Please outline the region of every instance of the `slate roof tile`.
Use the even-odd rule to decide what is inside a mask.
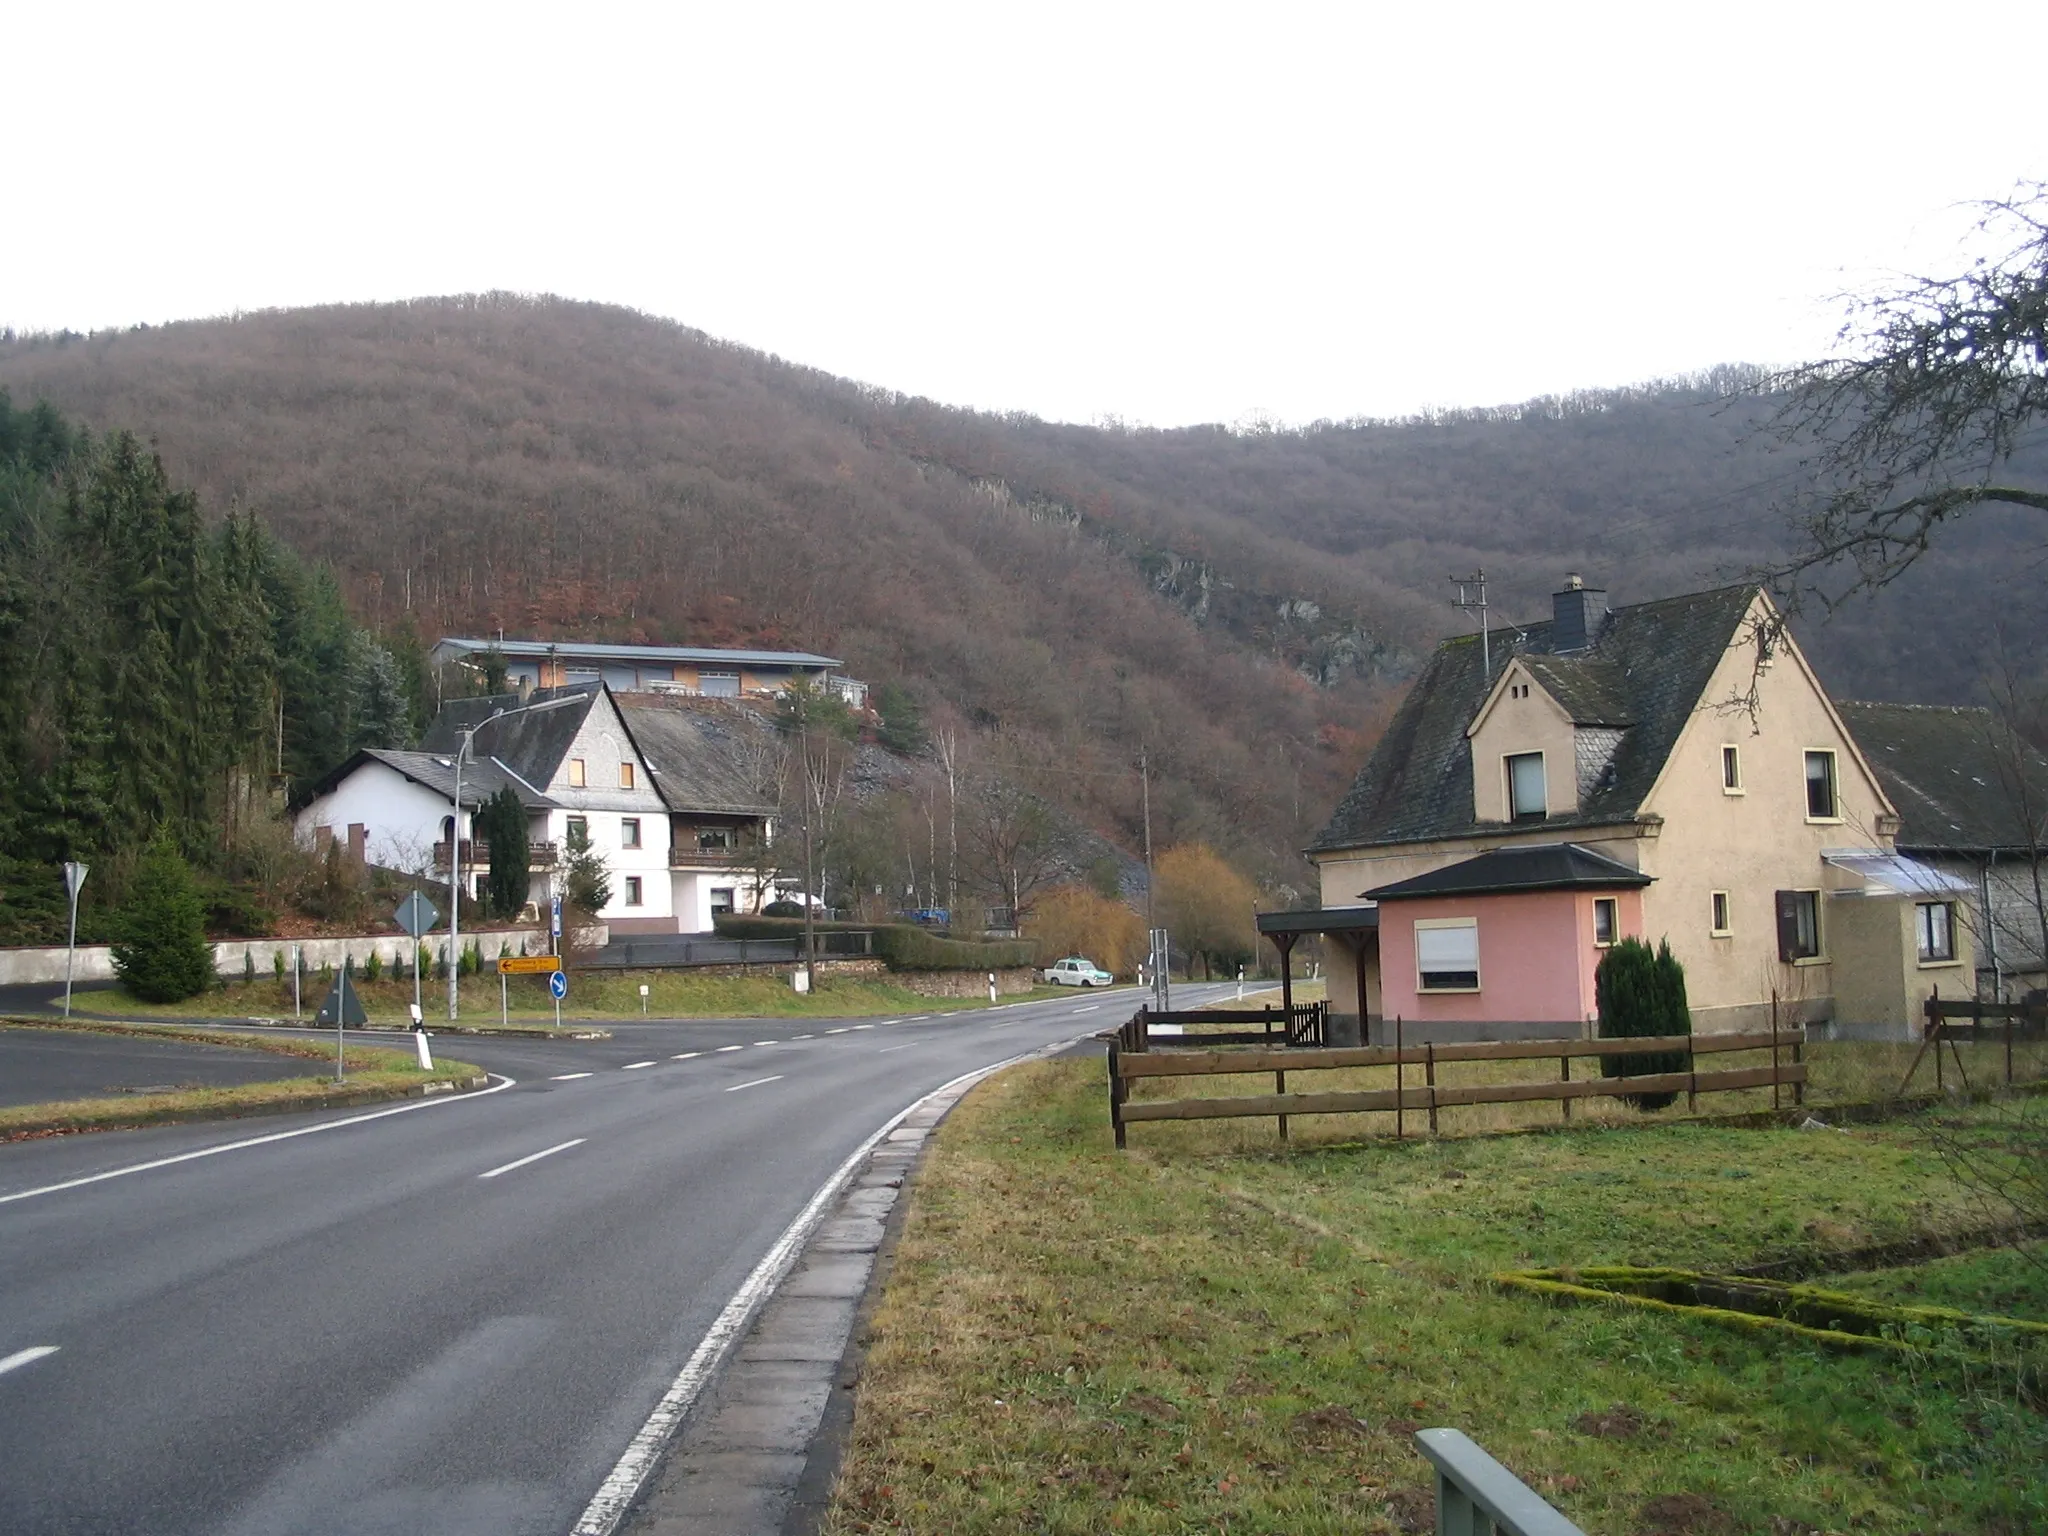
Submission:
[[[1849,701],[1838,703],[1837,710],[1903,820],[1895,845],[1907,852],[1980,852],[2023,849],[2048,843],[2048,764],[2037,751],[2020,742],[1989,709]],[[2037,829],[2029,836],[2029,819]]]

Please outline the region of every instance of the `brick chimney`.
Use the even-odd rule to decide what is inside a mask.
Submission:
[[[1564,589],[1553,595],[1553,626],[1550,649],[1556,654],[1567,654],[1585,650],[1596,643],[1608,612],[1605,590],[1596,588],[1587,588],[1578,573],[1567,574]]]

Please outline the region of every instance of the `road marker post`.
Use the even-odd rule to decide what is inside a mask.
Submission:
[[[81,862],[67,861],[62,866],[69,907],[69,931],[68,935],[64,1011],[64,1016],[67,1020],[71,1015],[76,936],[76,922],[79,893],[88,873],[88,866]]]

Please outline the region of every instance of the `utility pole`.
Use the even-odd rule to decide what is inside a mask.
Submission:
[[[808,709],[806,704],[803,723],[800,728],[799,739],[804,805],[803,827],[805,880],[804,926],[805,989],[808,996],[815,997],[815,943],[813,802],[816,790],[810,748]]]
[[[1489,686],[1491,682],[1490,649],[1490,631],[1486,590],[1486,579],[1482,570],[1475,570],[1473,575],[1466,577],[1451,576],[1446,579],[1458,586],[1458,595],[1452,605],[1466,611],[1477,611],[1480,617],[1482,648],[1483,681]]]
[[[476,727],[464,731],[453,761],[454,783],[450,846],[450,934],[447,968],[448,990],[448,1016],[451,1022],[458,1018],[459,998],[459,936],[461,885],[461,789],[463,756],[470,750]]]

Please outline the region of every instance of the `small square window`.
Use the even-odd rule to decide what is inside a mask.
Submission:
[[[629,849],[641,848],[641,820],[636,818],[621,818],[621,847]]]
[[[1419,991],[1475,991],[1479,989],[1479,965],[1476,919],[1446,922],[1433,921],[1417,922],[1415,930]]]
[[[1505,762],[1508,784],[1511,820],[1543,819],[1548,813],[1543,754],[1538,752],[1507,756]]]
[[[568,782],[571,787],[586,787],[586,760],[579,758],[569,759],[568,768]]]
[[[619,786],[623,789],[631,789],[635,787],[635,765],[630,762],[622,762],[619,767]]]
[[[573,846],[588,845],[588,827],[587,818],[579,816],[569,816],[565,822],[565,841]]]
[[[1743,792],[1739,747],[1731,744],[1721,746],[1722,777],[1724,793],[1738,794]]]
[[[1807,750],[1805,758],[1807,817],[1814,820],[1839,820],[1835,753],[1831,750]]]
[[[1919,960],[1924,963],[1955,960],[1953,904],[1947,903],[1919,903],[1916,908],[1916,923]]]
[[[1713,891],[1711,895],[1711,931],[1714,936],[1725,936],[1731,932],[1729,894],[1725,891]]]
[[[1617,940],[1617,903],[1615,898],[1595,898],[1593,902],[1594,945],[1601,947],[1612,946]]]
[[[628,876],[624,879],[625,895],[625,906],[642,906],[643,881],[641,877]]]

